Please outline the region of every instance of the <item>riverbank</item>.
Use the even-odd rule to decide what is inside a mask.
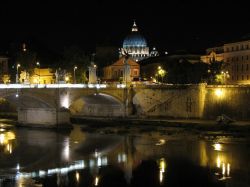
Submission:
[[[247,137],[250,133],[250,121],[236,121],[230,124],[226,125],[219,124],[215,121],[211,120],[187,119],[153,119],[143,118],[145,119],[133,118],[116,118],[84,117],[75,117],[71,119],[72,123],[81,125],[83,130],[90,132],[94,132],[97,131],[102,130],[106,133],[110,132],[111,133],[120,133],[122,134],[131,132],[138,129],[137,133],[144,132],[158,131],[163,134],[167,134],[178,131],[179,132],[183,132],[197,134],[209,135],[238,136],[243,136]]]

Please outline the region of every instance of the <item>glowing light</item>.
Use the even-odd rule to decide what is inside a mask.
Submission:
[[[225,163],[222,163],[222,171],[223,177],[225,175],[226,167],[225,168]]]
[[[90,84],[89,83],[88,88],[94,88],[95,87],[94,84]]]
[[[69,77],[67,75],[65,78],[66,83],[67,82],[69,81]]]
[[[117,84],[117,88],[125,88],[127,86],[124,84]]]
[[[223,95],[223,91],[220,89],[216,89],[215,91],[215,95],[218,97],[222,97]]]
[[[219,156],[218,156],[216,161],[218,169],[219,167],[220,169],[221,164],[221,160]]]
[[[67,137],[64,143],[63,156],[63,157],[65,160],[69,160],[70,149],[69,148],[69,140]]]
[[[228,162],[227,167],[227,176],[230,176],[230,164]]]
[[[20,169],[20,167],[19,162],[16,167],[16,170],[19,171]]]
[[[0,131],[1,132],[5,131],[6,130],[1,128]]]
[[[119,164],[121,162],[126,162],[127,160],[127,155],[124,153],[120,154],[122,153],[118,154],[118,160]]]
[[[38,79],[34,78],[34,83],[37,84],[38,83]]]
[[[79,180],[80,176],[78,172],[76,172],[76,181],[79,182]]]
[[[102,165],[101,158],[102,157],[98,157],[97,160],[97,166],[101,166]]]
[[[108,161],[107,157],[103,157],[101,163],[102,161],[102,164],[103,166],[108,165]]]
[[[19,94],[14,95],[16,96],[17,99],[19,96]]]
[[[0,134],[0,144],[4,144],[5,136],[4,134]]]
[[[166,141],[164,139],[160,139],[159,142],[156,143],[156,145],[164,145]]]
[[[160,168],[159,179],[160,183],[162,183],[164,179],[164,175],[166,167],[166,162],[164,158],[162,158],[161,160],[160,158],[159,170]]]
[[[98,186],[99,181],[99,177],[95,177],[95,180],[94,185],[97,186]]]
[[[46,175],[46,172],[42,170],[39,170],[39,177],[42,177]]]
[[[160,175],[159,178],[161,184],[163,181],[163,173],[164,172],[160,171]]]
[[[11,155],[12,151],[12,145],[11,144],[7,144],[7,150]]]
[[[61,106],[67,108],[69,108],[69,96],[67,95],[65,95],[62,100]]]
[[[19,89],[23,88],[27,89],[34,88],[66,88],[97,88],[107,88],[107,84],[38,84],[40,85],[34,84],[0,84],[0,89]],[[120,86],[120,83],[118,87],[125,87],[125,85]]]
[[[223,150],[222,149],[222,145],[218,143],[216,143],[213,145],[214,149],[214,150],[219,151]]]
[[[160,170],[163,172],[165,172],[166,164],[165,159],[163,157],[160,161]]]

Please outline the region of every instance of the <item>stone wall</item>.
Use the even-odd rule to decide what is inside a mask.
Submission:
[[[219,115],[224,114],[236,120],[250,120],[250,86],[238,85],[209,85],[201,84],[199,85],[174,85],[163,87],[155,88],[157,87],[151,88],[137,89],[135,94],[133,98],[133,103],[136,111],[135,113],[140,117],[144,116],[148,117],[152,116],[159,117],[184,118],[191,118],[214,119]]]
[[[158,116],[162,117],[185,118],[201,118],[203,114],[205,94],[205,85],[179,85],[173,86],[169,86],[154,88],[135,89],[135,95],[133,98],[133,103],[136,111],[136,115],[141,116]]]
[[[57,125],[61,125],[61,124],[65,125],[66,124],[70,124],[69,116],[69,112],[65,111],[58,111],[58,113],[56,113],[56,109],[48,108],[19,108],[18,111],[18,123],[22,125],[42,127],[57,127]]]
[[[203,118],[209,119],[213,119],[217,116],[221,114],[224,114],[236,120],[245,120],[250,119],[250,86],[235,86],[237,85],[232,86],[228,85],[229,86],[207,86],[206,89],[206,95],[204,111]]]

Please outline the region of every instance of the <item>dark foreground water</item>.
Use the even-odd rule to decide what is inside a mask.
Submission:
[[[75,126],[73,130],[69,132],[55,132],[47,130],[40,130],[21,128],[18,129],[0,122],[0,187],[24,187],[35,186],[68,187],[107,186],[105,187],[124,187],[129,186],[143,187],[148,186],[152,187],[161,186],[175,187],[184,186],[200,187],[211,186],[230,186],[241,187],[250,186],[250,146],[249,141],[235,138],[220,137],[212,140],[204,139],[181,134],[177,136],[166,135],[157,133],[139,134],[126,134],[120,135],[116,134],[88,133],[81,130],[80,126]]]

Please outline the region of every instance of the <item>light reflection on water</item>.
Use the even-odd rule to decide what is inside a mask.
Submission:
[[[84,133],[79,126],[75,126],[73,131],[66,133],[57,133],[52,131],[8,128],[0,131],[0,144],[1,148],[0,153],[0,187],[5,186],[7,178],[12,179],[8,186],[25,186],[25,182],[34,183],[33,186],[45,184],[53,186],[97,186],[105,184],[106,172],[110,174],[114,170],[116,181],[119,172],[123,173],[124,183],[128,184],[132,181],[132,186],[138,186],[149,179],[141,176],[147,176],[148,166],[144,161],[151,160],[155,161],[156,166],[154,171],[154,163],[149,167],[152,173],[156,175],[156,179],[150,179],[155,181],[152,186],[166,186],[172,184],[176,184],[173,180],[173,176],[178,174],[190,176],[194,167],[208,168],[207,172],[211,172],[214,178],[218,180],[231,185],[241,184],[242,186],[250,186],[247,179],[243,185],[241,179],[236,172],[249,172],[249,168],[244,164],[249,162],[247,155],[250,153],[246,148],[249,144],[245,142],[237,144],[229,143],[222,143],[200,140],[187,140],[180,137],[174,140],[165,140],[168,136],[162,137],[138,136],[125,136]],[[137,173],[143,172],[140,177],[136,179]],[[111,166],[115,166],[115,168],[108,168]],[[142,170],[138,169],[142,166]],[[194,179],[199,181],[199,178]],[[88,184],[87,179],[90,181]]]

